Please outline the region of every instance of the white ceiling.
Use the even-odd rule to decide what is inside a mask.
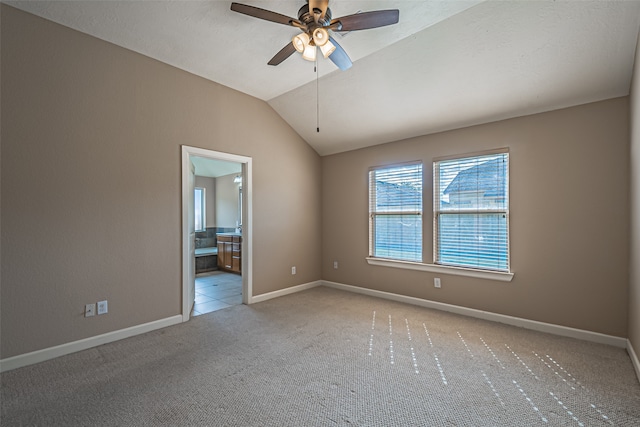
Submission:
[[[124,47],[267,101],[319,154],[326,155],[420,135],[596,101],[628,94],[640,21],[640,0],[558,1],[511,0],[361,1],[330,0],[334,18],[362,11],[399,8],[401,21],[393,26],[335,36],[354,62],[352,69],[340,71],[328,60],[320,59],[318,82],[311,63],[303,60],[297,53],[275,68],[266,63],[300,30],[229,11],[231,1],[118,1],[4,1],[16,7]],[[296,18],[303,1],[238,1]],[[320,132],[315,132],[318,106]]]

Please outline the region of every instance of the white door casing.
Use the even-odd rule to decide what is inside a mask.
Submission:
[[[182,150],[182,281],[182,312],[183,322],[189,320],[191,309],[193,305],[195,294],[195,249],[194,216],[194,175],[191,168],[192,166],[191,157],[198,157],[242,163],[243,187],[242,196],[243,200],[242,227],[243,240],[242,247],[242,300],[245,305],[253,303],[252,286],[252,239],[253,231],[252,226],[253,222],[252,207],[252,158],[238,155],[214,151],[183,145]]]
[[[187,297],[189,314],[190,313],[195,302],[195,221],[195,195],[194,191],[195,183],[195,167],[190,159],[189,161],[188,192],[187,218],[189,241],[189,250],[188,248],[189,255],[188,272],[189,272]]]

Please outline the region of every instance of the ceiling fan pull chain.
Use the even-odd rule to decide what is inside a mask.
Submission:
[[[317,129],[317,133],[319,133],[319,88],[318,90],[319,84],[319,78],[318,61],[316,56],[315,67],[314,65],[314,70],[316,74],[316,113]]]

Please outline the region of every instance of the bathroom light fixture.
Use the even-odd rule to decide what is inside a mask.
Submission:
[[[242,176],[240,175],[236,175],[234,178],[233,182],[236,183],[242,183]]]

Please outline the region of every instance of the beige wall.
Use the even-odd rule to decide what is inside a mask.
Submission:
[[[236,227],[239,219],[239,207],[238,203],[239,199],[239,184],[232,182],[237,174],[232,174],[216,178],[216,216],[217,218],[216,227]]]
[[[625,337],[627,333],[627,295],[629,276],[629,169],[628,165],[629,127],[628,97],[421,137],[322,158],[323,170],[323,279],[340,283],[395,293],[529,319]],[[510,152],[511,254],[514,279],[509,283],[368,265],[367,170],[370,166],[420,160],[425,164],[424,231],[424,256],[428,263],[432,258],[432,160],[437,157],[481,151],[508,146]],[[432,287],[435,276],[442,278],[442,290]],[[332,260],[339,260],[339,269],[333,270]]]
[[[195,176],[194,185],[196,187],[205,188],[205,210],[206,222],[205,227],[215,227],[216,221],[216,206],[215,202],[216,194],[216,180],[215,178],[200,176]]]
[[[629,331],[628,336],[636,355],[640,358],[640,35],[637,45],[630,99],[631,109],[631,213],[631,238],[629,304]],[[638,374],[640,379],[640,371]]]
[[[321,159],[266,103],[149,58],[17,10],[2,4],[1,31],[2,124],[1,193],[2,202],[1,233],[1,359],[176,315],[181,311],[181,144],[253,157],[254,271],[254,295],[320,279],[321,203]],[[83,305],[103,299],[109,300],[109,314],[84,319]],[[298,267],[296,277],[289,273],[293,263]],[[289,236],[286,244],[274,244]]]

